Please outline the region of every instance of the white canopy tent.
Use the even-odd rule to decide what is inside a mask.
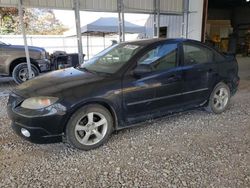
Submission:
[[[101,17],[95,21],[88,24],[82,27],[81,28],[81,33],[85,33],[89,32],[89,33],[93,32],[102,33],[118,33],[118,22],[119,22],[118,18],[112,17]],[[127,33],[143,33],[145,32],[145,28],[144,26],[140,26],[126,21],[124,21],[124,25],[125,25],[124,31]]]
[[[155,29],[154,36],[159,37],[159,32],[160,14],[180,15],[184,15],[183,5],[185,0],[0,0],[0,7],[19,7],[20,27],[22,28],[27,61],[29,72],[29,76],[31,79],[31,68],[28,51],[26,36],[22,19],[23,12],[22,11],[23,7],[38,8],[65,9],[64,10],[75,10],[75,17],[77,36],[78,46],[79,62],[81,63],[83,59],[82,54],[83,54],[81,34],[80,21],[80,16],[79,11],[110,12],[118,12],[118,30],[120,41],[125,41],[125,34],[124,13],[141,13],[154,14],[154,27]]]
[[[81,28],[81,34],[83,35],[87,35],[87,56],[89,60],[89,45],[88,43],[90,34],[92,36],[102,36],[104,39],[104,44],[105,42],[105,35],[117,34],[119,32],[118,29],[118,25],[119,21],[118,18],[114,17],[104,17],[106,18],[101,17],[95,21],[86,25],[82,27]],[[132,34],[137,33],[141,33],[139,34],[145,33],[145,28],[144,26],[140,26],[126,21],[124,21],[124,27],[125,25],[124,32],[124,33],[128,33]]]

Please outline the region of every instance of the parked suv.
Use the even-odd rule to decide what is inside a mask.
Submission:
[[[0,76],[12,76],[14,79],[16,83],[21,83],[27,80],[28,78],[28,72],[26,59],[24,46],[20,45],[12,45],[4,43],[0,41]],[[49,55],[45,50],[45,49],[39,47],[29,46],[29,51],[31,63],[32,75],[34,77],[38,75],[40,74],[38,73],[44,72],[50,70],[50,66]]]

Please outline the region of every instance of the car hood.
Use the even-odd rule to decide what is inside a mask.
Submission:
[[[23,45],[7,45],[6,48],[17,50],[24,50],[25,49]],[[28,46],[29,51],[33,51],[40,52],[45,51],[45,49],[40,47],[32,46]]]
[[[14,90],[13,91],[14,93],[25,98],[29,97],[38,96],[56,96],[58,97],[64,93],[62,92],[75,88],[75,87],[84,85],[103,80],[105,78],[102,76],[100,76],[96,74],[84,71],[79,70],[74,68],[66,68],[68,69],[57,70],[35,78],[24,83],[20,85]]]

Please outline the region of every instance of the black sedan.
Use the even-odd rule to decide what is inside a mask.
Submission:
[[[106,142],[113,130],[119,130],[148,119],[196,108],[204,108],[213,113],[222,113],[228,107],[231,96],[236,93],[239,82],[237,62],[234,57],[224,55],[209,47],[197,41],[182,39],[151,39],[122,43],[112,46],[98,54],[78,68],[70,68],[49,73],[31,80],[17,87],[10,96],[8,103],[8,113],[11,120],[13,129],[20,135],[28,140],[36,143],[55,142],[63,140],[80,149],[87,150],[95,148]]]

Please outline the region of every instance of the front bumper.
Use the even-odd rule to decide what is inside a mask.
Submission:
[[[52,143],[61,142],[62,140],[62,135],[52,135],[45,130],[45,129],[38,127],[31,127],[20,124],[16,122],[12,122],[12,128],[15,132],[16,134],[29,141],[35,143],[41,144],[48,143]],[[25,136],[21,130],[23,129],[29,131],[30,135],[29,137]]]
[[[42,72],[50,71],[51,69],[51,64],[50,60],[46,59],[39,59],[41,60],[36,60],[41,71]]]
[[[22,101],[21,97],[16,96],[10,95],[7,107],[8,116],[12,121],[12,127],[15,132],[23,138],[34,143],[53,143],[62,141],[63,132],[65,123],[67,118],[66,117],[66,108],[59,104],[52,105],[51,107],[41,110],[31,110],[20,107]],[[30,134],[30,136],[26,136],[22,133],[21,129],[27,130]]]

